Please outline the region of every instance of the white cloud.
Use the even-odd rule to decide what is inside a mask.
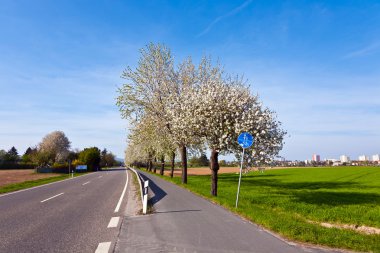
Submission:
[[[380,50],[380,42],[374,42],[376,43],[371,43],[371,44],[359,49],[353,51],[349,53],[344,56],[344,59],[348,59],[352,58],[361,57],[374,54],[379,52]]]
[[[227,13],[223,15],[219,16],[212,21],[202,32],[197,35],[197,37],[200,37],[208,33],[212,28],[215,25],[219,22],[228,17],[233,16],[245,9],[252,1],[253,0],[248,0],[244,2],[244,3],[237,7]]]

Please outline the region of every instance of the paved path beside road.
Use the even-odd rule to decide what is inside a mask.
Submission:
[[[326,250],[305,247],[288,243],[263,230],[259,227],[204,199],[195,195],[184,189],[155,176],[142,172],[143,177],[150,180],[150,190],[153,195],[151,200],[154,205],[154,214],[143,216],[126,217],[123,223],[119,237],[114,252],[206,252],[218,253],[231,252],[269,253],[330,252],[335,252]]]

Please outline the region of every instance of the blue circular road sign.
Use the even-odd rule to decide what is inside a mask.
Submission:
[[[252,146],[254,139],[252,135],[246,132],[244,132],[240,134],[238,138],[238,142],[241,147],[245,149],[246,148],[250,148],[248,147]]]

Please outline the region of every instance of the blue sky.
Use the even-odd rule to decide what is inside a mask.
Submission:
[[[319,153],[324,158],[336,158],[343,153],[355,158],[361,154],[371,155],[380,152],[380,1],[173,1],[32,1],[2,0],[0,6],[0,149],[8,149],[14,145],[22,154],[28,146],[37,145],[45,134],[55,130],[63,130],[72,143],[73,148],[96,146],[110,150],[121,158],[126,145],[127,122],[121,119],[115,103],[116,89],[123,84],[120,74],[127,65],[134,67],[139,57],[138,50],[150,42],[164,43],[170,47],[178,62],[190,54],[196,62],[203,55],[209,55],[221,61],[229,73],[244,74],[251,84],[253,93],[258,93],[263,103],[275,111],[288,133],[281,155],[289,159],[310,159],[313,153]]]

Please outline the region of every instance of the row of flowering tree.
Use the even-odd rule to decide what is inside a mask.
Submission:
[[[242,132],[250,132],[255,138],[254,147],[244,156],[249,165],[269,163],[278,153],[282,149],[285,132],[276,118],[274,112],[263,106],[257,95],[252,95],[249,87],[242,78],[229,76],[219,64],[213,64],[210,58],[204,57],[197,66],[189,58],[176,66],[170,50],[166,46],[159,44],[150,44],[141,50],[141,54],[136,68],[129,67],[124,71],[122,77],[128,81],[118,90],[119,94],[117,102],[123,118],[129,119],[132,127],[129,137],[129,142],[126,152],[126,164],[138,161],[146,161],[149,169],[152,165],[152,160],[157,157],[164,163],[166,157],[171,157],[172,166],[171,177],[173,172],[176,153],[180,153],[182,164],[182,182],[187,184],[187,154],[189,150],[210,149],[211,155],[210,159],[211,179],[211,194],[216,197],[219,165],[218,160],[219,154],[235,154],[238,159],[241,149],[237,142],[238,135]],[[163,164],[160,171],[163,173]]]

